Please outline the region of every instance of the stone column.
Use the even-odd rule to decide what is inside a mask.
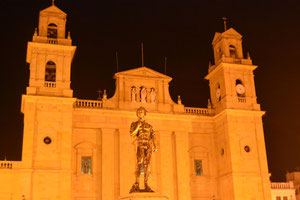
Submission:
[[[111,200],[115,199],[114,188],[114,184],[115,180],[114,173],[115,164],[114,155],[114,147],[115,141],[114,143],[115,133],[115,129],[101,129],[102,133],[102,200]]]
[[[188,152],[189,144],[188,132],[175,132],[175,143],[176,161],[177,179],[178,199],[179,200],[191,200],[190,181],[190,163],[189,156]]]

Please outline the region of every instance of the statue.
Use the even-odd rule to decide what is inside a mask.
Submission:
[[[140,92],[141,94],[141,101],[142,103],[146,103],[147,102],[146,98],[147,100],[147,91],[145,87],[142,87]]]
[[[131,98],[132,102],[136,102],[136,95],[137,91],[136,93],[136,87],[132,87],[131,90]]]
[[[143,106],[137,109],[137,111],[138,121],[134,122],[132,122],[130,129],[130,136],[135,137],[136,143],[137,141],[136,156],[137,160],[135,176],[136,176],[136,180],[132,187],[130,191],[130,193],[137,192],[153,192],[153,190],[149,187],[148,183],[148,179],[150,172],[150,163],[152,152],[153,150],[153,152],[157,151],[156,147],[155,134],[154,130],[150,124],[146,123],[144,118],[146,114],[146,110]],[[142,190],[140,189],[139,184],[139,180],[142,168],[143,170],[144,168],[144,189]]]
[[[154,88],[151,88],[150,95],[150,97],[151,103],[155,103],[156,97],[156,93]]]

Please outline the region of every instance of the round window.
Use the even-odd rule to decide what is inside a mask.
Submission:
[[[50,144],[52,142],[51,138],[47,136],[47,137],[44,138],[44,143],[46,144]]]
[[[247,153],[250,152],[250,148],[247,144],[244,148],[244,149]]]

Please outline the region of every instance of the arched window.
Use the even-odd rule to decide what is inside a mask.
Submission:
[[[237,58],[236,52],[236,48],[232,45],[229,46],[230,56],[232,58]]]
[[[237,96],[240,97],[245,97],[245,88],[241,80],[237,79],[236,82],[236,88]]]
[[[57,39],[57,25],[53,23],[52,23],[48,25],[47,36],[49,38],[53,38]]]
[[[54,62],[50,61],[48,63],[47,61],[45,72],[45,81],[54,82],[56,81],[56,64]]]

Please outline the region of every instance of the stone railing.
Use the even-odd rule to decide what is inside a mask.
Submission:
[[[246,103],[246,98],[244,97],[238,97],[238,102],[242,103]]]
[[[3,169],[10,169],[19,168],[21,163],[20,161],[0,161],[0,170]]]
[[[46,81],[44,83],[44,87],[46,87],[55,88],[56,86],[56,82]]]
[[[61,45],[65,45],[70,46],[72,44],[72,40],[71,39],[59,38],[51,38],[40,36],[33,36],[33,42],[43,43],[54,44]]]
[[[212,115],[212,111],[211,109],[203,108],[187,107],[184,108],[186,114],[202,115],[206,115],[207,116]]]
[[[91,108],[96,109],[103,108],[103,101],[89,100],[85,100],[79,99],[74,103],[74,107],[79,108]]]
[[[47,43],[52,44],[58,44],[58,39],[48,38],[47,41]]]
[[[272,182],[271,185],[271,189],[294,189],[294,186],[292,182]]]

